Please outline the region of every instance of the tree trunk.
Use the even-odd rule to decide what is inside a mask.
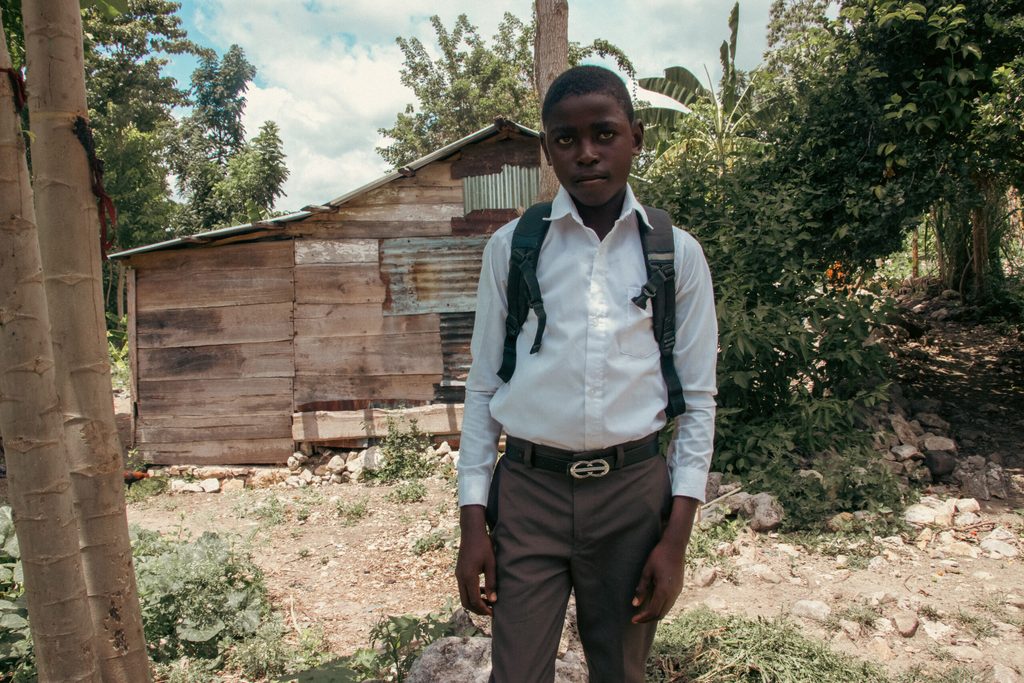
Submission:
[[[84,580],[63,435],[62,420],[56,390],[49,320],[20,115],[15,110],[12,86],[6,75],[0,75],[0,431],[3,435],[10,497],[22,561],[36,664],[41,681],[100,681]],[[0,68],[9,69],[12,65],[4,35],[0,29]]]
[[[555,78],[568,68],[568,0],[536,0],[535,69],[535,77],[538,99],[542,105],[548,89]],[[559,187],[558,181],[550,165],[542,160],[540,168],[540,188],[538,201],[548,201],[553,198]]]
[[[82,24],[78,0],[23,0],[22,7],[28,71],[36,208],[47,297],[51,314],[58,395],[62,398],[64,429],[69,455],[72,490],[78,517],[83,568],[93,622],[94,642],[104,681],[134,683],[150,679],[125,511],[122,453],[115,425],[102,291],[98,213],[91,187],[89,159],[75,131],[76,119],[87,117],[84,80]]]

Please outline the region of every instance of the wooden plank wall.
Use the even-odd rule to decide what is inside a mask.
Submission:
[[[202,464],[283,463],[292,452],[290,413],[293,409],[294,356],[293,339],[294,258],[292,240],[283,240],[156,252],[133,257],[137,386],[136,446],[148,461],[163,464]]]

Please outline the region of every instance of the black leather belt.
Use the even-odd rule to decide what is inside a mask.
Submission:
[[[576,452],[540,445],[510,436],[506,437],[506,448],[504,456],[512,461],[545,470],[567,474],[578,479],[594,477],[603,477],[613,470],[639,463],[659,454],[658,433],[656,432],[638,440],[624,443],[613,447],[592,451]]]

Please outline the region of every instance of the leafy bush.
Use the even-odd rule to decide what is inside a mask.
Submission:
[[[431,445],[430,437],[421,431],[415,419],[410,419],[405,427],[392,417],[387,418],[387,432],[379,445],[383,458],[382,466],[375,472],[367,472],[367,476],[384,483],[391,483],[406,479],[419,479],[430,475],[434,468],[434,462],[427,456],[427,450]]]
[[[32,642],[28,622],[28,612],[24,592],[24,577],[18,542],[15,532],[11,508],[7,506],[0,506],[0,680],[15,682],[35,680],[36,675],[32,651]]]
[[[338,515],[344,522],[346,526],[350,526],[369,515],[368,498],[364,496],[352,501],[340,500],[335,503],[335,508]]]
[[[399,503],[413,503],[423,501],[427,494],[427,490],[425,486],[422,482],[416,480],[401,482],[393,491],[388,494],[388,498],[394,502]]]
[[[437,550],[444,548],[451,539],[450,533],[442,530],[435,530],[414,541],[412,548],[412,552],[418,556]]]
[[[198,538],[183,542],[170,540],[157,533],[133,528],[133,544],[145,634],[151,656],[156,663],[186,657],[220,663],[220,658],[230,645],[255,635],[263,622],[270,618],[270,608],[262,573],[247,554],[216,534],[207,532]]]

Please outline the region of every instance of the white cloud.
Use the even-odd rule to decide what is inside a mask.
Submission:
[[[392,125],[396,114],[415,99],[399,81],[403,57],[395,42],[395,36],[418,37],[428,49],[434,48],[434,33],[428,17],[436,13],[449,28],[463,12],[489,41],[505,10],[527,19],[534,3],[522,0],[498,7],[468,0],[434,0],[425,11],[419,3],[378,0],[184,0],[182,14],[220,53],[232,43],[240,44],[259,72],[249,92],[244,124],[251,135],[269,118],[279,124],[291,175],[285,186],[287,196],[278,202],[279,209],[296,209],[308,203],[321,203],[372,180],[389,170],[373,149],[384,142],[376,129]],[[685,65],[701,76],[705,64],[717,79],[719,44],[728,36],[727,19],[732,3],[715,0],[648,0],[630,3],[611,3],[598,0],[573,0],[570,4],[570,39],[586,44],[601,37],[624,49],[642,76],[659,75],[666,66]],[[739,64],[748,69],[759,63],[770,0],[746,0],[740,7]]]

